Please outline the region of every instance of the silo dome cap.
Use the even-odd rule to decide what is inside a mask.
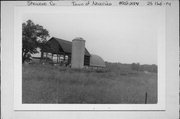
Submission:
[[[86,41],[81,37],[77,37],[72,40],[74,41]]]

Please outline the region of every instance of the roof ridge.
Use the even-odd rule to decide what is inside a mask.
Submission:
[[[68,40],[60,39],[60,38],[53,37],[51,39],[54,39],[57,40],[59,44],[65,52],[71,52],[71,50],[70,49],[72,48],[72,42],[71,41],[67,41]],[[86,47],[85,47],[85,54],[90,56],[90,54],[89,51],[86,49]],[[66,46],[64,46],[66,44]],[[67,46],[68,45],[68,47]],[[70,47],[69,46],[70,45]],[[63,45],[64,44],[64,45]]]
[[[62,39],[55,37],[51,37],[54,38],[57,40],[60,40],[66,42],[71,43],[73,42]]]

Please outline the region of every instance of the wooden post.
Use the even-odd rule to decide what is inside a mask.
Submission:
[[[60,64],[60,55],[58,55],[58,58]]]
[[[147,104],[147,91],[145,94],[145,104]]]
[[[57,64],[58,62],[58,53],[57,55]]]
[[[43,60],[44,56],[44,53],[41,49],[41,53],[40,64]]]
[[[68,64],[72,63],[71,62],[70,55],[68,55]]]
[[[53,56],[53,52],[52,55],[52,65],[54,65]]]
[[[47,51],[46,53],[46,63],[47,61]]]
[[[58,53],[58,64],[60,61],[60,57]]]
[[[63,56],[64,58],[64,62],[65,60],[65,54]]]

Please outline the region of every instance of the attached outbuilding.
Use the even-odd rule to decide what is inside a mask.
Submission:
[[[105,63],[103,59],[99,56],[97,55],[91,54],[90,59],[90,66],[93,67],[99,67],[104,68],[105,67]]]

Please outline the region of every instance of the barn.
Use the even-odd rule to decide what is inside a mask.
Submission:
[[[101,57],[97,55],[91,54],[89,52],[85,47],[85,40],[79,37],[72,40],[72,42],[70,41],[65,40],[53,37],[46,42],[46,43],[43,49],[40,50],[41,54],[36,55],[32,56],[35,59],[41,59],[40,61],[47,62],[48,60],[48,59],[54,64],[59,64],[66,65],[66,66],[70,65],[75,68],[83,68],[84,66],[87,67],[101,67],[101,68],[105,67],[105,65],[104,61]],[[38,56],[39,56],[39,58],[35,57]]]
[[[43,57],[51,57],[51,59],[54,59],[54,63],[59,63],[63,61],[67,63],[68,64],[72,63],[71,62],[72,46],[72,42],[65,40],[53,37],[47,41],[44,49],[41,51],[43,55]],[[86,48],[85,47],[84,62],[84,66],[89,66],[90,64],[90,54]]]

